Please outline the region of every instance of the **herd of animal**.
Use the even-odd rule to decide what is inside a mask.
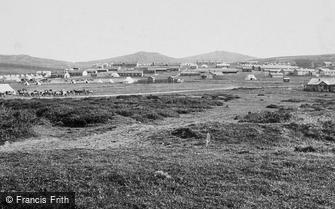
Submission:
[[[31,91],[27,91],[27,89],[21,89],[17,91],[17,94],[20,96],[31,97],[50,96],[67,96],[84,95],[88,95],[93,93],[93,91],[92,90],[84,89],[64,90],[60,90],[56,91],[51,89],[47,90],[38,91],[38,90]]]

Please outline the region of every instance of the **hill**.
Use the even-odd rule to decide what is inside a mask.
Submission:
[[[34,57],[27,55],[0,55],[0,72],[3,73],[30,73],[35,72],[39,70],[49,70],[53,71],[65,68],[65,67],[72,66],[74,63],[63,61]]]
[[[34,57],[27,55],[0,55],[0,63],[9,64],[20,65],[35,66],[39,67],[56,68],[61,68],[66,67],[70,65],[73,65],[73,63],[64,61],[50,59]]]
[[[322,66],[323,62],[329,61],[331,62],[335,62],[335,54],[325,54],[321,55],[306,55],[290,56],[272,57],[268,58],[258,59],[257,60],[262,63],[267,62],[288,62],[292,64],[298,65],[300,67],[308,68],[313,67],[317,67]]]
[[[97,63],[112,63],[110,62],[119,63],[137,63],[135,62],[142,63],[153,63],[151,62],[160,63],[173,63],[177,61],[176,59],[156,52],[147,52],[141,51],[136,53],[112,58],[97,60],[90,61],[86,62],[77,62],[76,64],[79,66],[83,67],[87,67]]]
[[[75,63],[79,66],[84,67],[88,67],[94,64],[99,63],[121,62],[130,63],[138,62],[141,63],[153,63],[151,62],[160,63],[181,63],[185,62],[208,61],[216,61],[233,62],[249,60],[255,58],[250,56],[241,54],[223,51],[216,51],[204,54],[196,55],[188,57],[180,58],[175,58],[171,57],[155,52],[147,52],[141,51],[136,53],[123,56],[116,57],[107,59],[97,60],[86,62],[81,62]]]
[[[240,61],[244,61],[252,59],[256,59],[255,58],[247,55],[236,53],[224,51],[216,51],[208,53],[192,56],[179,59],[181,63],[182,62],[187,62],[206,61],[223,61],[229,63],[237,62]]]

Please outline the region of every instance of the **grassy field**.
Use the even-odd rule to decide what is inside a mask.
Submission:
[[[274,84],[268,80],[252,83],[249,87],[264,86],[260,89],[239,89],[223,91],[201,92],[192,92],[185,95],[143,96],[55,100],[30,100],[24,101],[2,100],[2,108],[11,108],[9,115],[4,111],[8,117],[15,117],[24,120],[14,111],[24,111],[36,116],[35,120],[30,122],[35,135],[24,138],[21,135],[0,147],[0,191],[76,191],[76,204],[78,208],[283,208],[335,208],[335,110],[334,93],[301,92],[301,80],[297,79],[281,88],[277,87],[284,85],[281,80]],[[74,118],[87,118],[99,114],[111,118],[86,124],[84,128],[68,126],[61,121],[66,115],[76,115]],[[231,84],[243,85],[246,81],[234,81],[229,79],[224,81],[203,81],[198,87]],[[208,132],[212,138],[206,148],[205,141]],[[182,84],[188,88],[196,82]],[[153,113],[160,117],[145,117]],[[136,90],[136,85],[125,87]],[[88,107],[96,111],[88,111],[83,107]],[[165,90],[164,85],[156,87]]]
[[[297,88],[301,89],[303,84],[307,83],[311,77],[291,77],[291,82],[285,83],[279,78],[271,78],[267,77],[261,72],[254,72],[259,81],[245,81],[244,79],[250,73],[241,73],[230,75],[226,75],[225,79],[221,80],[202,80],[197,77],[182,77],[186,81],[183,83],[176,83],[172,84],[168,83],[146,84],[126,84],[116,83],[112,84],[106,83],[101,84],[97,83],[92,83],[86,84],[80,83],[76,84],[66,83],[56,83],[44,84],[40,86],[33,85],[29,86],[25,86],[21,84],[14,83],[10,85],[16,90],[25,88],[29,91],[38,90],[47,90],[51,89],[56,90],[63,90],[84,89],[82,88],[93,90],[95,95],[127,94],[154,92],[179,91],[184,90],[196,90],[228,87],[249,87],[266,88],[272,86],[282,86],[290,88]]]

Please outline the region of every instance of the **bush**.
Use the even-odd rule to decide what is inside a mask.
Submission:
[[[283,100],[280,102],[285,102],[298,103],[302,102],[305,100],[295,99],[286,99],[288,100]]]
[[[267,111],[256,113],[250,113],[244,116],[239,122],[243,122],[260,123],[279,123],[288,121],[292,117],[290,113],[289,112],[280,110],[280,111],[275,112],[271,112]]]
[[[15,140],[21,138],[34,136],[35,134],[33,130],[32,129],[33,124],[36,122],[36,118],[34,114],[26,110],[15,110],[1,106],[0,109],[0,144],[3,144],[5,141],[10,140]]]
[[[236,96],[226,95],[217,95],[211,99],[195,98],[184,96],[161,96],[153,95],[145,96],[137,95],[119,96],[115,98],[103,98],[67,99],[56,99],[44,100],[40,99],[24,100],[1,100],[0,105],[3,104],[4,106],[11,107],[16,110],[26,110],[36,115],[38,119],[46,119],[55,125],[61,125],[71,127],[84,127],[91,124],[107,123],[115,113],[127,117],[144,122],[162,119],[165,117],[177,117],[181,114],[202,111],[210,108],[213,106],[222,106],[223,104],[220,97],[228,98],[229,99],[236,98]]]
[[[189,138],[201,138],[202,136],[201,134],[195,131],[190,128],[186,127],[182,127],[184,128],[178,128],[172,131],[171,134],[171,135],[176,136],[180,138],[186,139]]]
[[[335,123],[331,121],[326,121],[321,124],[321,127],[310,124],[303,124],[291,123],[285,126],[285,127],[290,129],[294,131],[294,132],[313,139],[320,140],[335,141]]]
[[[275,109],[280,108],[280,106],[273,104],[269,104],[271,105],[267,105],[266,108],[274,108]]]
[[[73,114],[74,115],[67,116],[63,118],[62,118],[61,122],[62,122],[64,126],[71,127],[86,127],[87,125],[87,123],[85,119],[80,117],[81,116],[77,115]]]
[[[294,151],[299,152],[316,152],[316,149],[315,148],[311,146],[306,146],[308,147],[295,147]]]

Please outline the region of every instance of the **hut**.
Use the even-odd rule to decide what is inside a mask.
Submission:
[[[217,65],[216,63],[216,68],[229,68],[230,66],[230,64],[226,63],[218,63]]]
[[[187,70],[182,72],[181,71],[180,76],[200,76],[200,72],[198,71],[189,71]]]
[[[156,81],[155,77],[151,76],[149,76],[147,80],[149,84],[150,83],[155,83],[155,79]]]
[[[288,77],[284,77],[283,80],[283,82],[290,82],[290,78]]]
[[[178,76],[169,76],[168,79],[168,83],[180,83],[184,82],[184,80],[179,78]]]
[[[224,74],[231,74],[238,73],[239,70],[238,69],[230,68],[225,68],[216,72],[222,72]]]
[[[122,71],[118,72],[118,75],[121,77],[143,77],[143,71],[138,71],[132,70],[132,71],[130,70],[128,71]]]
[[[297,76],[309,76],[316,75],[316,71],[315,69],[299,68],[300,69],[295,69],[292,74],[292,75]]]
[[[335,76],[335,70],[333,70],[326,68],[320,68],[319,71],[320,76]]]
[[[335,78],[312,78],[305,86],[305,90],[308,91],[328,92],[335,92]]]
[[[284,76],[284,74],[279,72],[275,72],[273,73],[269,73],[269,77],[274,78],[283,78]]]
[[[252,72],[253,68],[253,66],[242,66],[242,72]]]
[[[77,77],[88,76],[88,72],[85,70],[71,70],[67,71],[71,78],[72,77]],[[65,75],[64,76],[65,78]]]
[[[221,71],[213,71],[215,72],[210,72],[211,76],[212,74],[213,79],[217,80],[221,80],[225,78],[225,76],[223,72]]]

